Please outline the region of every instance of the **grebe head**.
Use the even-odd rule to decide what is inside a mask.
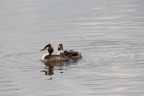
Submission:
[[[59,44],[58,49],[59,50],[63,50],[61,51],[65,50],[63,48],[63,44]]]
[[[48,50],[50,56],[53,52],[54,50],[54,49],[52,45],[50,44],[46,45],[41,51]]]
[[[63,45],[61,44],[59,44],[58,49],[58,54],[56,55],[61,55],[59,54],[63,53]]]

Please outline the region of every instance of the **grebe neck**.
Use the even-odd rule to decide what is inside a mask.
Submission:
[[[57,56],[58,55],[59,55],[64,52],[62,50],[58,50]]]
[[[45,53],[42,57],[42,60],[45,60],[45,56],[49,55],[49,53]]]

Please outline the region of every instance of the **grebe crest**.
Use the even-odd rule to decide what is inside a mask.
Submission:
[[[46,45],[41,51],[48,50],[50,56],[53,52],[54,50],[54,49],[52,45],[50,44]]]

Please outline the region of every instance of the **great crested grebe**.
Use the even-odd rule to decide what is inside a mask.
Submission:
[[[73,60],[81,59],[82,58],[82,56],[80,52],[74,50],[65,50],[63,49],[63,44],[59,44],[58,49],[59,52],[58,52],[58,55],[64,55],[64,56],[67,56],[69,58]],[[63,50],[64,50],[64,51]]]
[[[42,61],[45,62],[57,62],[64,61],[68,61],[71,59],[64,55],[52,55],[52,54],[54,50],[53,46],[50,44],[46,45],[41,51],[48,50],[48,53],[44,54],[42,57]]]

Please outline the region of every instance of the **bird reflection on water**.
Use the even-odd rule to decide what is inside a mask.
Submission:
[[[62,69],[63,70],[68,70],[63,67],[65,66],[69,66],[70,64],[70,62],[46,62],[48,63],[44,63],[44,69],[40,72],[44,72],[45,74],[46,75],[51,76],[55,74],[55,72],[53,71],[57,70],[61,70],[60,74],[61,73],[63,73]],[[51,77],[49,80],[50,80],[53,78]]]
[[[69,70],[67,69],[69,68],[64,66],[76,65],[79,60],[71,60],[73,61],[65,62],[43,62],[44,66],[44,69],[40,72],[44,72],[45,74],[46,75],[51,76],[55,74],[55,70],[61,70],[60,74],[61,73],[65,73],[62,71],[67,70]],[[54,79],[52,77],[47,80],[49,80]]]

